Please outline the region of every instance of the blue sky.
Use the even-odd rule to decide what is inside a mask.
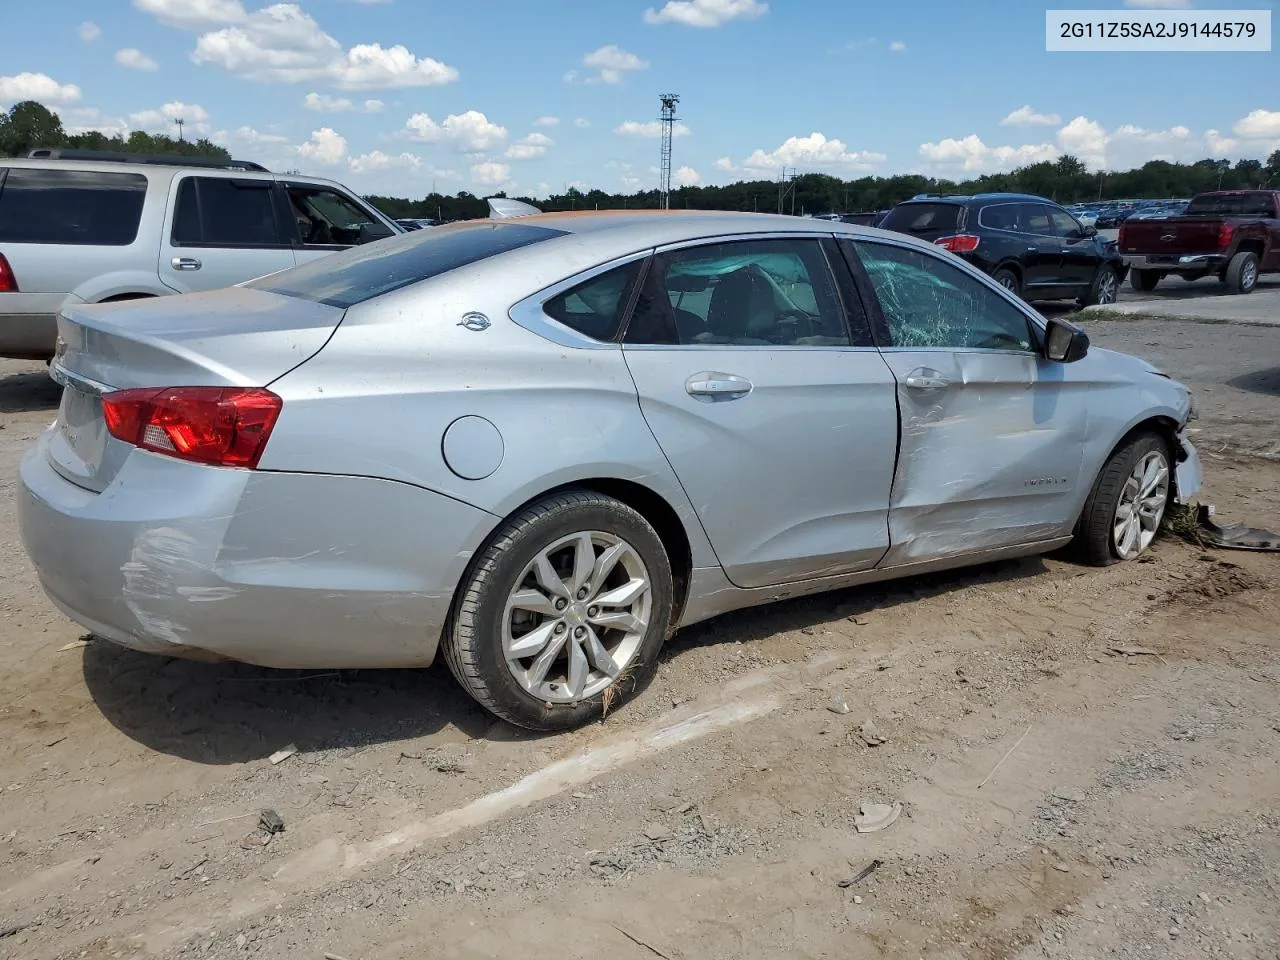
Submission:
[[[187,134],[211,136],[244,158],[340,179],[365,192],[420,196],[432,189],[542,193],[571,184],[629,191],[656,186],[658,93],[680,92],[683,126],[674,146],[677,181],[714,184],[749,177],[776,178],[783,167],[849,176],[917,171],[960,178],[1072,152],[1094,168],[1125,168],[1152,158],[1263,157],[1280,146],[1280,64],[1277,53],[1046,53],[1045,8],[1188,7],[1188,0],[1051,3],[829,0],[506,0],[307,0],[270,4],[253,0],[11,0],[0,37],[0,107],[30,97],[57,109],[69,129],[174,131],[173,117],[184,117]],[[1193,0],[1196,9],[1272,7],[1259,0]]]

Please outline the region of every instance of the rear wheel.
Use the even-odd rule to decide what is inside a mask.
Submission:
[[[639,513],[619,501],[588,491],[569,491],[541,500],[507,521],[473,563],[456,604],[443,643],[446,662],[461,686],[487,710],[518,726],[538,730],[561,730],[581,725],[643,688],[651,677],[671,619],[673,592],[671,566],[658,534]]]
[[[1256,254],[1251,251],[1243,251],[1236,253],[1229,262],[1223,279],[1229,294],[1246,294],[1252,292],[1256,285],[1258,277],[1258,259]]]
[[[1152,544],[1166,509],[1171,487],[1171,465],[1168,447],[1163,438],[1154,433],[1144,432],[1134,436],[1117,450],[1102,469],[1087,500],[1076,530],[1076,547],[1086,561],[1097,566],[1136,559]]]
[[[1147,269],[1133,269],[1130,274],[1131,285],[1136,290],[1142,292],[1149,292],[1155,289],[1162,276],[1159,271]]]
[[[1021,296],[1021,282],[1016,272],[1007,267],[1003,267],[996,270],[992,275],[993,280],[1000,285],[1011,292],[1016,295]]]
[[[1078,302],[1083,307],[1112,304],[1116,302],[1118,298],[1119,279],[1115,270],[1110,266],[1104,264],[1098,268],[1088,291]]]

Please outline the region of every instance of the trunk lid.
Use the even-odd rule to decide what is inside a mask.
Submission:
[[[101,395],[113,390],[154,386],[265,386],[320,351],[345,314],[341,308],[246,288],[232,288],[203,294],[109,304],[69,306],[58,319],[58,341],[50,375],[65,387],[48,453],[51,465],[66,479],[89,490],[101,491],[109,484],[133,448],[109,436],[103,417]]]
[[[1219,217],[1178,217],[1161,220],[1149,220],[1129,221],[1123,225],[1122,238],[1119,248],[1121,253],[1146,255],[1150,256],[1215,253],[1218,249],[1219,230],[1223,220]]]

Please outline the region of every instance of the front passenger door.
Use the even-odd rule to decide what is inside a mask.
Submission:
[[[695,508],[728,579],[738,587],[759,587],[874,568],[888,547],[887,514],[898,428],[893,376],[874,346],[846,274],[841,282],[830,266],[841,257],[833,239],[808,236],[709,243],[657,251],[622,341],[624,356],[637,388],[642,413]]]
[[[891,547],[881,565],[915,563],[1054,539],[1070,533],[1078,512],[1086,426],[1087,382],[1069,365],[1043,359],[1027,314],[988,282],[928,251],[881,241],[859,240],[851,244],[851,264],[880,319],[889,342],[881,349],[896,378],[901,421],[901,440],[889,512]]]
[[[1050,216],[1050,208],[1043,204],[1035,203],[1018,203],[1022,236],[1027,246],[1023,288],[1028,296],[1051,296],[1062,284],[1063,242],[1054,229]]]
[[[297,263],[304,263],[333,252],[380,239],[393,235],[393,231],[352,198],[334,189],[325,186],[290,182],[283,185],[290,213],[296,229]]]

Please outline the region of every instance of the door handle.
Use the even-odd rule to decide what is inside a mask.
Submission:
[[[695,374],[687,380],[685,386],[688,394],[697,399],[714,401],[735,399],[745,396],[751,392],[753,385],[748,379],[734,375],[709,371]]]
[[[202,266],[202,262],[198,259],[190,257],[174,257],[171,261],[172,268],[176,270],[199,270]]]
[[[904,379],[904,386],[914,390],[936,390],[950,386],[952,382],[948,377],[933,369],[921,367],[910,372]]]

